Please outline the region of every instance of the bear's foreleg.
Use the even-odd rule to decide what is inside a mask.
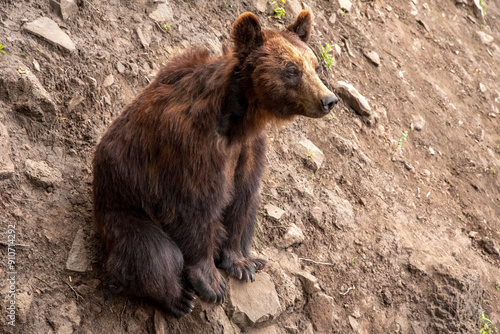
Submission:
[[[255,139],[243,145],[235,172],[234,177],[234,196],[230,205],[226,208],[223,221],[227,236],[222,245],[217,261],[220,268],[225,270],[230,275],[238,279],[246,281],[250,280],[255,281],[255,271],[263,268],[266,262],[265,260],[252,257],[250,253],[251,244],[253,238],[257,211],[260,200],[260,182],[263,174],[265,162],[266,145],[265,136],[262,134]]]

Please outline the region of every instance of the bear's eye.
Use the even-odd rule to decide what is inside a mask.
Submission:
[[[285,71],[287,75],[291,77],[295,77],[299,75],[299,71],[298,70],[293,63],[288,63],[285,68]]]

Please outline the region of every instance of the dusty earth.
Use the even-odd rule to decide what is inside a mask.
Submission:
[[[62,13],[48,1],[0,0],[0,41],[6,54],[0,53],[0,219],[2,229],[0,275],[0,332],[29,333],[316,333],[477,333],[486,325],[500,327],[500,4],[493,0],[486,2],[486,16],[474,12],[471,0],[355,1],[341,9],[339,0],[286,1],[284,19],[272,18],[273,6],[264,0],[232,1],[154,1],[150,0],[62,1]],[[231,280],[230,301],[221,306],[198,302],[193,314],[179,320],[164,315],[146,302],[113,295],[103,279],[101,245],[91,225],[91,162],[93,149],[105,129],[123,107],[153,78],[157,70],[172,55],[192,47],[205,46],[217,53],[228,40],[231,23],[243,12],[252,10],[267,27],[284,28],[302,8],[311,8],[316,20],[311,46],[319,56],[321,47],[331,43],[335,62],[332,70],[323,69],[324,80],[337,92],[340,80],[350,83],[369,101],[371,115],[359,116],[345,99],[324,119],[297,118],[294,122],[269,129],[268,165],[254,249],[270,262],[257,279],[269,278],[267,284],[238,284]],[[29,32],[26,25],[42,17],[50,18],[74,44],[74,48],[59,46]],[[240,302],[257,311],[279,301],[279,306],[256,322],[236,311]],[[297,144],[307,138],[322,152],[314,151],[312,146],[300,149]],[[379,55],[379,65],[373,64],[373,51]],[[480,320],[483,313],[492,323]]]

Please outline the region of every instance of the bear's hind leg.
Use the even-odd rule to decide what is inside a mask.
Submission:
[[[137,214],[126,212],[107,212],[105,219],[111,227],[105,230],[104,236],[108,246],[108,257],[106,265],[108,273],[120,286],[127,293],[134,296],[147,299],[176,317],[180,317],[190,313],[194,306],[193,302],[194,294],[190,289],[186,289],[186,285],[182,280],[184,261],[181,251],[170,237],[150,220]]]

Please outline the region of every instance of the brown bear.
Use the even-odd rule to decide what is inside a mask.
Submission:
[[[207,301],[222,303],[225,299],[226,281],[217,268],[223,269],[231,276],[241,280],[254,281],[256,271],[264,267],[266,261],[252,256],[250,250],[259,199],[259,189],[265,163],[266,145],[265,125],[272,120],[287,120],[298,114],[316,118],[327,114],[338,100],[319,78],[317,72],[320,66],[314,54],[307,45],[311,35],[312,17],[310,12],[302,11],[295,22],[282,31],[263,29],[254,13],[243,13],[234,23],[231,34],[233,50],[225,49],[222,56],[214,57],[205,50],[190,51],[171,59],[150,84],[116,118],[97,145],[93,162],[94,221],[105,245],[107,255],[106,270],[120,288],[132,295],[148,299],[176,317],[191,313],[195,294]]]

